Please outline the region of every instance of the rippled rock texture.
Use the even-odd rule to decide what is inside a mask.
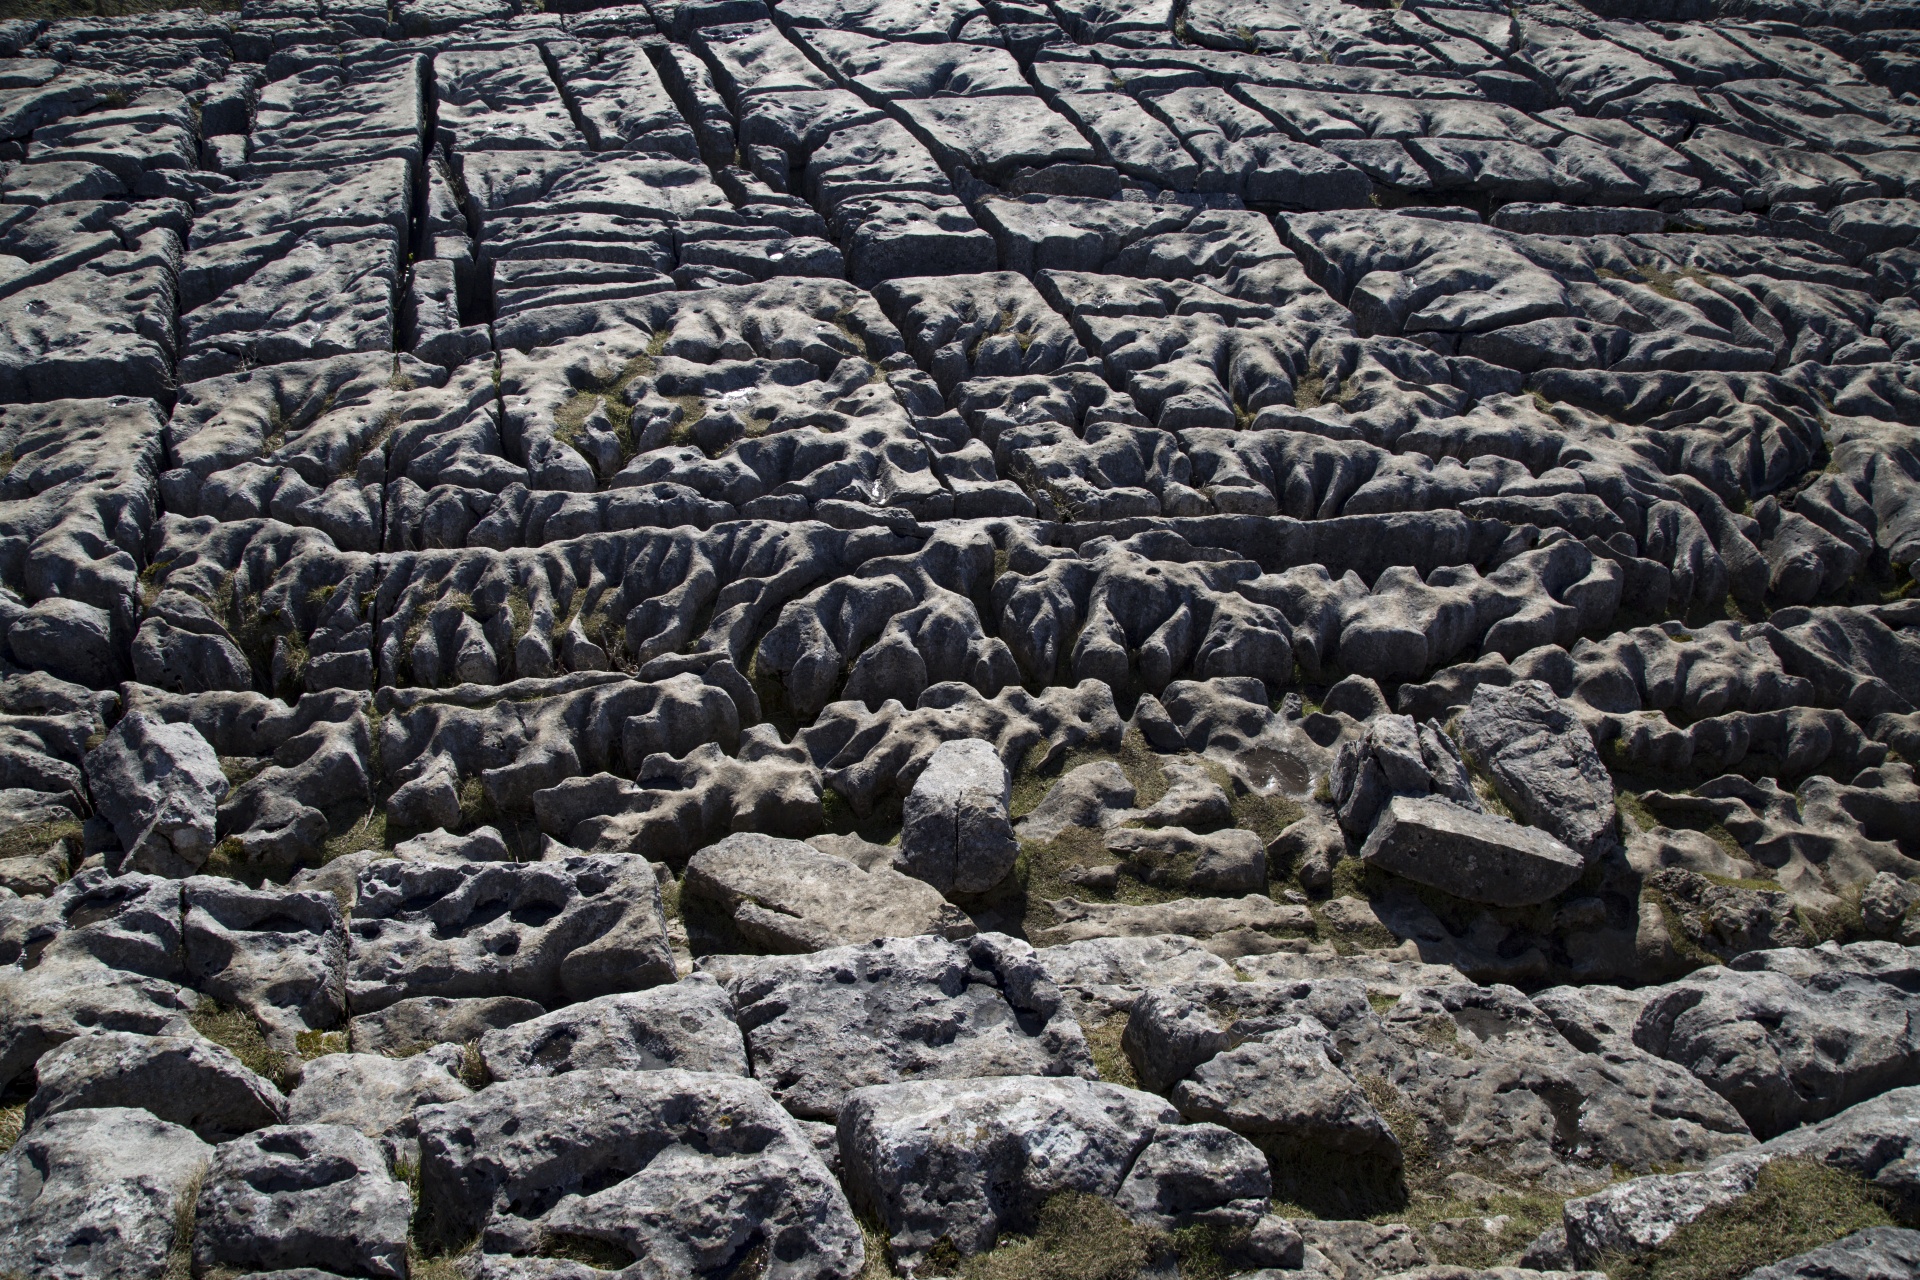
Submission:
[[[1920,587],[1920,6],[1905,0],[1106,0],[246,0],[236,11],[0,20],[0,1143],[0,1276],[324,1275],[508,1280],[1255,1275],[1339,1280],[1641,1267],[1711,1245],[1726,1276],[1875,1275],[1912,1264],[1920,1182]]]

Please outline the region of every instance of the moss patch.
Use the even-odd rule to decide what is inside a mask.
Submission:
[[[346,854],[375,849],[385,850],[392,847],[388,838],[386,814],[383,806],[376,804],[359,813],[339,815],[339,820],[330,823],[330,834],[323,848],[323,861],[330,861]]]
[[[10,1150],[20,1137],[24,1128],[24,1113],[28,1105],[25,1101],[14,1104],[0,1107],[0,1153]]]
[[[1642,902],[1651,901],[1658,909],[1670,943],[1676,952],[1694,967],[1711,967],[1721,964],[1720,958],[1707,951],[1692,939],[1684,927],[1681,912],[1667,896],[1649,885],[1642,890]]]
[[[458,1074],[463,1084],[476,1091],[485,1088],[493,1081],[486,1068],[477,1041],[469,1041],[465,1043],[461,1065]]]
[[[77,819],[69,821],[26,825],[0,833],[0,858],[22,857],[40,854],[57,841],[64,839],[79,839],[83,824]]]
[[[1121,1039],[1127,1024],[1127,1017],[1119,1014],[1086,1031],[1086,1035],[1095,1065],[1102,1081],[1137,1089],[1141,1087],[1131,1063],[1122,1050]]]
[[[1874,1226],[1894,1225],[1894,1219],[1877,1191],[1856,1176],[1809,1160],[1777,1160],[1762,1168],[1752,1193],[1729,1204],[1715,1207],[1679,1229],[1656,1249],[1638,1258],[1605,1260],[1610,1280],[1736,1280],[1761,1266],[1797,1255]]]
[[[887,1237],[880,1227],[865,1216],[858,1219],[865,1250],[865,1262],[856,1280],[898,1280],[898,1274],[891,1265]]]
[[[1082,765],[1104,761],[1115,761],[1136,791],[1135,806],[1145,808],[1165,795],[1170,785],[1164,770],[1163,758],[1153,750],[1137,730],[1128,729],[1117,751],[1077,748],[1066,751],[1060,760],[1045,769],[1031,762],[1033,752],[1014,774],[1010,807],[1011,815],[1017,820],[1032,812],[1059,778]]]
[[[467,1280],[458,1262],[464,1251],[429,1254],[410,1244],[409,1253],[409,1275],[412,1280]]]
[[[615,1243],[596,1237],[572,1233],[550,1232],[538,1251],[540,1257],[580,1263],[596,1270],[616,1271],[631,1265],[635,1260],[631,1252]],[[756,1274],[756,1270],[748,1269],[743,1274]]]
[[[1615,797],[1616,807],[1629,826],[1629,830],[1622,833],[1629,836],[1663,825],[1647,806],[1638,794],[1627,790],[1618,790]]]
[[[268,1043],[258,1024],[243,1010],[223,1005],[204,998],[189,1015],[190,1022],[203,1036],[233,1052],[248,1069],[280,1086],[284,1091],[288,1083],[287,1065],[281,1054]]]
[[[328,1055],[348,1052],[348,1037],[345,1031],[327,1031],[309,1030],[297,1034],[295,1039],[297,1052],[302,1059],[308,1061]]]
[[[957,1273],[966,1280],[1133,1280],[1152,1259],[1170,1247],[1159,1234],[1137,1226],[1109,1202],[1092,1195],[1070,1193],[1053,1196],[1041,1209],[1036,1229],[1030,1237],[1005,1237],[989,1252],[964,1261]]]
[[[188,1280],[192,1275],[192,1245],[197,1216],[197,1202],[203,1179],[197,1176],[185,1190],[176,1209],[173,1239],[167,1255],[164,1280]]]
[[[1563,1198],[1552,1194],[1513,1193],[1465,1199],[1419,1196],[1406,1209],[1380,1221],[1404,1222],[1420,1231],[1438,1264],[1483,1269],[1499,1265],[1521,1252],[1544,1230],[1561,1222]]]
[[[1867,933],[1859,900],[1865,886],[1857,884],[1841,890],[1836,905],[1825,910],[1795,907],[1794,916],[1814,946],[1829,940],[1844,943],[1867,937]]]
[[[1304,816],[1304,811],[1299,804],[1278,793],[1264,794],[1250,792],[1233,796],[1231,803],[1234,825],[1253,831],[1265,843],[1270,843],[1286,828]]]
[[[1118,874],[1113,892],[1096,891],[1067,877],[1074,870],[1114,864],[1115,858],[1106,851],[1103,833],[1086,827],[1068,827],[1052,842],[1025,841],[1014,871],[1004,905],[1016,910],[1022,930],[1044,928],[1059,922],[1049,903],[1069,895],[1080,900],[1142,905],[1164,903],[1186,896],[1180,891],[1148,885],[1128,873]]]

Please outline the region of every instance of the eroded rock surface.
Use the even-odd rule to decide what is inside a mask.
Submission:
[[[0,19],[0,1135],[0,1275],[419,1274],[446,1261],[479,1280],[578,1280],[589,1273],[807,1280],[934,1272],[1072,1215],[1107,1215],[1099,1243],[1146,1251],[1145,1272],[1516,1280],[1509,1267],[1649,1266],[1686,1213],[1750,1196],[1776,1154],[1826,1161],[1920,1226],[1910,1127],[1920,1024],[1920,11],[1905,1],[997,0],[255,0],[233,9]],[[1873,1234],[1743,1266],[1870,1275],[1907,1246]]]

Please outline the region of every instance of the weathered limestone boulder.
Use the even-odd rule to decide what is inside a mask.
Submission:
[[[693,855],[683,878],[681,904],[693,948],[699,952],[801,953],[882,938],[928,934],[958,939],[974,932],[972,921],[925,882],[883,865],[867,869],[803,842],[763,835],[735,834]]]
[[[479,1040],[480,1058],[488,1074],[497,1080],[550,1076],[586,1069],[655,1070],[669,1068],[744,1076],[750,1074],[743,1040],[728,995],[710,975],[695,974],[678,982],[638,992],[597,997],[484,1034]]]
[[[1878,1227],[1860,1231],[1833,1243],[1750,1272],[1746,1280],[1895,1280],[1920,1273],[1920,1231],[1889,1227]]]
[[[998,753],[990,743],[974,738],[943,743],[935,749],[904,803],[900,853],[896,865],[907,874],[931,884],[943,894],[974,894],[993,888],[1012,870],[1019,851],[1009,815],[1010,779]]]
[[[632,855],[592,855],[532,864],[469,863],[454,865],[391,860],[373,865],[361,873],[359,899],[348,935],[347,993],[355,1013],[376,1011],[406,998],[435,995],[457,998],[513,996],[552,1007],[613,992],[642,989],[675,979],[659,885],[651,863]]]
[[[1270,1189],[1266,1161],[1252,1145],[1213,1125],[1181,1125],[1172,1107],[1150,1094],[1090,1080],[1015,1076],[996,1079],[927,1080],[865,1087],[849,1095],[838,1124],[843,1172],[853,1204],[877,1217],[896,1258],[915,1262],[943,1239],[966,1257],[990,1249],[1001,1233],[1031,1229],[1046,1198],[1067,1191],[1105,1196],[1147,1221],[1205,1221],[1248,1228],[1263,1214]]]
[[[1686,1068],[1738,1109],[1758,1136],[1771,1137],[1808,1122],[1822,1120],[1894,1088],[1920,1084],[1920,1000],[1902,972],[1881,976],[1854,969],[1794,975],[1713,967],[1701,970],[1679,981],[1638,993],[1645,1001],[1631,1032],[1635,1045]]]
[[[81,872],[45,899],[0,899],[0,1079],[13,1081],[43,1054],[68,1039],[103,1029],[147,1035],[196,1035],[186,1017],[198,1000],[182,986],[181,883],[136,872],[115,876],[102,867]]]
[[[1402,1158],[1400,1143],[1361,1088],[1335,1065],[1340,1055],[1324,1025],[1304,1015],[1291,1024],[1266,1031],[1209,1058],[1173,1087],[1170,1098],[1186,1120],[1217,1122],[1260,1143],[1272,1158],[1347,1155],[1374,1162],[1386,1170],[1397,1166]]]
[[[1417,798],[1435,795],[1476,813],[1483,809],[1451,739],[1431,724],[1421,725],[1408,715],[1374,714],[1361,734],[1342,740],[1328,775],[1329,789],[1341,827],[1356,838],[1365,838],[1389,800],[1397,796]],[[1330,707],[1341,701],[1334,695],[1354,689],[1345,682],[1328,693]],[[1379,690],[1366,680],[1362,686],[1377,698]]]
[[[1315,920],[1305,905],[1278,902],[1263,893],[1250,893],[1237,897],[1193,897],[1149,904],[1088,902],[1069,897],[1051,902],[1058,922],[1034,933],[1035,941],[1047,946],[1100,938],[1147,937],[1180,933],[1203,941],[1220,954],[1236,956],[1273,950],[1279,941],[1312,932]]]
[[[1468,810],[1445,800],[1395,797],[1386,807],[1359,854],[1365,862],[1469,901],[1516,907],[1546,901],[1572,885],[1585,870],[1584,858],[1544,831],[1520,825],[1498,816]]]
[[[1491,778],[1502,800],[1523,820],[1548,832],[1591,862],[1616,842],[1616,816],[1612,781],[1587,731],[1571,709],[1541,680],[1522,680],[1505,687],[1479,685],[1459,723],[1461,749],[1468,762]]]
[[[1642,1169],[1675,1163],[1694,1164],[1753,1145],[1741,1116],[1714,1092],[1674,1065],[1629,1045],[1584,1052],[1561,1035],[1550,1019],[1513,988],[1464,983],[1408,986],[1386,1009],[1374,1010],[1363,978],[1313,978],[1287,981],[1191,982],[1146,992],[1136,1000],[1120,1043],[1143,1086],[1165,1090],[1184,1112],[1228,1125],[1270,1151],[1278,1193],[1337,1217],[1396,1198],[1394,1153],[1418,1143],[1429,1166],[1447,1173],[1497,1166],[1517,1182],[1581,1192],[1602,1185],[1613,1164]],[[1580,1138],[1569,1145],[1562,1116],[1572,1116]]]
[[[1093,1076],[1093,1065],[1083,1032],[1067,1010],[1032,947],[991,932],[956,942],[925,936],[837,948],[806,956],[727,960],[720,972],[735,1005],[754,1069],[784,1106],[798,1117],[826,1120],[836,1117],[848,1092],[866,1085],[905,1080],[999,1076]]]
[[[499,1082],[467,1100],[420,1109],[421,1199],[430,1242],[452,1245],[478,1238],[484,1255],[591,1248],[600,1256],[642,1261],[664,1274],[699,1275],[731,1266],[745,1251],[764,1246],[782,1275],[854,1280],[865,1259],[860,1229],[842,1192],[797,1126],[756,1080],[673,1069],[639,1072],[588,1068],[558,1077]]]
[[[140,1108],[167,1122],[188,1128],[205,1141],[216,1143],[286,1119],[287,1100],[274,1085],[247,1068],[229,1049],[197,1037],[141,1035],[114,1031],[101,1031],[68,1040],[43,1056],[37,1066],[37,1086],[24,1118],[28,1127],[49,1115],[81,1108]]]
[[[417,1163],[417,1145],[413,1111],[423,1105],[462,1099],[473,1092],[455,1076],[465,1055],[459,1047],[442,1045],[401,1058],[361,1052],[328,1054],[308,1063],[286,1103],[286,1120],[294,1126],[346,1125],[379,1143],[390,1165]]]
[[[329,893],[264,887],[257,890],[224,878],[196,875],[182,881],[183,922],[182,946],[186,975],[195,988],[227,1005],[245,1009],[283,1052],[295,1050],[301,1032],[334,1030],[344,1022],[346,936],[338,901]]]
[[[407,998],[371,1013],[357,1015],[348,1023],[351,1042],[356,1051],[399,1056],[439,1044],[461,1045],[481,1038],[486,1032],[541,1016],[546,1010],[539,1003],[519,997],[464,997],[426,996]]]
[[[144,1110],[83,1108],[50,1115],[28,1131],[0,1159],[0,1256],[24,1274],[68,1280],[108,1280],[127,1276],[160,1277],[165,1272],[180,1223],[214,1150],[185,1128],[160,1120]]]
[[[1697,1170],[1632,1178],[1564,1203],[1560,1246],[1574,1262],[1590,1266],[1607,1257],[1630,1256],[1655,1248],[1681,1227],[1713,1207],[1730,1203],[1752,1192],[1762,1169],[1770,1160],[1786,1158],[1813,1161],[1852,1173],[1909,1206],[1920,1202],[1920,1111],[1920,1088],[1896,1089],[1817,1123],[1805,1125],[1759,1145],[1725,1154]]]
[[[176,877],[192,874],[206,861],[215,844],[217,809],[230,788],[214,750],[191,724],[170,724],[144,711],[127,713],[87,757],[88,786],[99,814],[111,823],[126,855],[125,864],[129,869]]]
[[[273,1125],[217,1147],[200,1193],[194,1229],[193,1256],[197,1271],[219,1267],[265,1271],[308,1265],[342,1274],[401,1278],[407,1274],[407,1239],[412,1200],[405,1184],[391,1174],[379,1145],[359,1131],[339,1124]]]

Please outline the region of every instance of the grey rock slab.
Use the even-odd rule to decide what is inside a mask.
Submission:
[[[1733,1202],[1752,1191],[1762,1161],[1746,1154],[1702,1171],[1637,1178],[1601,1192],[1567,1201],[1562,1210],[1568,1250],[1575,1261],[1585,1263],[1611,1255],[1628,1255],[1649,1251],[1665,1241],[1676,1229],[1712,1208]]]
[[[1853,1172],[1910,1204],[1920,1199],[1920,1109],[1920,1088],[1906,1087],[1888,1091],[1819,1122],[1800,1127],[1765,1142],[1757,1149],[1762,1155],[1811,1159]]]
[[[488,1032],[541,1016],[547,1010],[535,1001],[509,996],[483,997],[422,996],[406,998],[374,1012],[354,1016],[349,1023],[351,1044],[356,1051],[400,1056],[442,1043],[462,1044],[479,1039]]]
[[[1273,948],[1275,940],[1313,931],[1313,916],[1306,906],[1277,902],[1263,893],[1250,893],[1238,898],[1189,897],[1156,904],[1100,903],[1067,898],[1050,902],[1059,922],[1034,932],[1034,941],[1045,947],[1100,938],[1120,938],[1180,934],[1205,941],[1220,955],[1258,954]]]
[[[241,371],[254,366],[345,354],[391,350],[397,315],[399,266],[395,241],[389,237],[348,238],[356,232],[311,232],[210,301],[182,316],[181,379],[194,380]],[[203,254],[233,252],[233,245],[198,251]]]
[[[695,952],[801,953],[888,937],[930,934],[959,939],[973,932],[972,922],[928,884],[884,864],[868,869],[797,840],[745,833],[732,835],[692,856],[683,879],[681,905]]]
[[[1125,1012],[1146,988],[1197,980],[1232,980],[1234,967],[1205,948],[1199,941],[1175,934],[1136,937],[1099,938],[1039,948],[1037,955],[1048,975],[1071,1003],[1084,1006],[1090,1003],[1097,1018]],[[1079,1019],[1088,1026],[1085,1013]]]
[[[348,931],[347,989],[350,1008],[357,1014],[376,1011],[410,997],[439,995],[454,998],[514,996],[552,1007],[617,991],[641,989],[675,980],[658,880],[651,863],[635,855],[603,854],[532,864],[473,863],[452,865],[389,860],[363,870],[354,918]]]
[[[389,859],[409,860],[455,864],[464,860],[457,854],[446,850],[444,844],[432,841],[430,837],[416,837],[401,843],[392,850],[378,849],[360,850],[331,859],[319,867],[302,869],[288,882],[292,888],[330,892],[341,905],[342,911],[350,914],[357,903],[360,873],[368,867]]]
[[[1338,1065],[1339,1053],[1325,1027],[1308,1016],[1289,1025],[1259,1034],[1209,1059],[1173,1088],[1170,1098],[1186,1120],[1219,1123],[1259,1143],[1278,1159],[1277,1152],[1338,1152],[1377,1162],[1384,1170],[1397,1166],[1402,1155],[1399,1141],[1360,1087]]]
[[[127,1032],[100,1031],[66,1041],[39,1059],[36,1088],[24,1120],[29,1128],[46,1116],[82,1108],[140,1108],[165,1121],[191,1130],[203,1140],[215,1143],[286,1119],[287,1099],[271,1083],[252,1072],[228,1049],[203,1039],[180,1036],[145,1036]]]
[[[200,1192],[192,1242],[195,1270],[216,1268],[266,1270],[309,1265],[343,1274],[399,1278],[407,1275],[407,1240],[413,1202],[406,1185],[390,1173],[380,1146],[356,1129],[337,1124],[273,1125],[217,1147]]]
[[[1543,681],[1523,680],[1506,687],[1479,685],[1460,723],[1461,750],[1469,762],[1492,778],[1502,797],[1526,822],[1543,829],[1591,861],[1616,841],[1616,816],[1612,781],[1580,719]]]
[[[1666,231],[1668,216],[1658,210],[1622,207],[1590,207],[1558,203],[1510,202],[1497,210],[1488,223],[1495,228],[1533,235],[1623,235],[1657,233]]]
[[[334,1030],[344,1022],[346,941],[338,900],[328,893],[301,890],[251,889],[230,879],[195,875],[182,882],[183,923],[182,952],[187,976],[198,991],[250,1013],[282,1052],[293,1050],[301,1032]]]
[[[1409,987],[1393,1004],[1375,1012],[1365,979],[1314,977],[1290,981],[1196,982],[1146,993],[1136,1001],[1121,1043],[1143,1084],[1180,1090],[1220,1057],[1246,1049],[1267,1033],[1316,1022],[1327,1030],[1340,1057],[1326,1057],[1352,1082],[1369,1084],[1369,1104],[1382,1095],[1394,1101],[1377,1107],[1384,1118],[1400,1107],[1412,1122],[1393,1136],[1404,1144],[1411,1134],[1426,1145],[1429,1160],[1446,1173],[1498,1167],[1512,1180],[1578,1194],[1604,1185],[1606,1162],[1633,1168],[1700,1162],[1754,1145],[1738,1113],[1702,1083],[1671,1064],[1628,1046],[1589,1053],[1576,1049],[1516,989],[1459,982]],[[1273,1168],[1282,1193],[1326,1209],[1350,1207],[1356,1195],[1378,1195],[1377,1160],[1358,1161],[1345,1172],[1319,1164],[1299,1182],[1296,1162],[1277,1157]],[[1225,1115],[1244,1102],[1250,1125],[1267,1086],[1258,1068],[1230,1057],[1212,1083]],[[1324,1119],[1341,1117],[1338,1081],[1321,1081]],[[1274,1115],[1291,1124],[1308,1118],[1286,1109],[1301,1101],[1278,1089]],[[1364,1123],[1349,1132],[1363,1142],[1369,1135]],[[1576,1125],[1579,1138],[1570,1140],[1563,1123]]]
[[[25,1273],[54,1280],[117,1280],[121,1277],[162,1277],[175,1242],[177,1228],[214,1150],[185,1128],[160,1120],[143,1110],[83,1108],[51,1115],[26,1133],[0,1159],[0,1256]]]
[[[884,940],[795,958],[728,959],[723,980],[733,999],[754,1068],[788,1109],[804,1119],[832,1119],[849,1091],[866,1085],[913,1079],[1011,1075],[1092,1077],[1094,1070],[1085,1038],[1031,947],[1003,935],[981,934],[958,942],[932,937]]]
[[[1074,121],[1093,145],[1100,159],[1127,174],[1179,191],[1193,188],[1200,174],[1200,166],[1175,133],[1145,109],[1136,97],[1123,93],[1080,92],[1059,94],[1055,100],[1061,112]]]
[[[1240,895],[1264,891],[1267,881],[1266,848],[1252,831],[1235,828],[1200,835],[1175,825],[1154,829],[1123,829],[1107,834],[1106,847],[1135,878],[1153,886],[1199,894]]]
[[[1054,782],[1038,805],[1015,825],[1016,835],[1022,840],[1051,841],[1074,826],[1100,830],[1118,821],[1133,808],[1135,789],[1117,762],[1102,761],[1074,767]]]
[[[45,1053],[69,1039],[102,1030],[189,1037],[195,1034],[187,1016],[196,1003],[193,994],[169,981],[112,968],[87,955],[54,954],[26,970],[10,964],[0,970],[0,1079],[11,1082],[30,1070]]]
[[[874,189],[845,199],[835,207],[835,231],[846,250],[850,278],[868,287],[900,275],[967,274],[991,271],[999,265],[994,240],[953,196],[943,194],[890,196],[894,186],[885,180],[890,165],[870,179],[868,167],[849,164],[831,175],[836,184],[857,190],[870,186]]]
[[[619,150],[646,151],[692,161],[699,158],[698,144],[646,54],[646,43],[639,39],[615,38],[572,44],[553,42],[547,45],[563,89],[574,106],[591,148],[598,151]]]
[[[1586,864],[1582,856],[1545,832],[1492,815],[1472,812],[1443,799],[1396,797],[1387,805],[1359,854],[1364,862],[1467,900],[1517,906],[1547,901],[1573,884],[1584,872]]]
[[[124,670],[114,639],[113,617],[104,609],[81,600],[57,597],[37,602],[12,623],[7,638],[9,651],[15,660],[59,677],[98,687],[110,685]]]
[[[744,1076],[750,1074],[744,1042],[727,992],[708,974],[695,974],[677,983],[589,1000],[482,1035],[478,1046],[486,1072],[497,1080],[560,1075],[570,1071],[589,1069],[653,1070],[669,1068]]]
[[[1293,1219],[1292,1224],[1304,1238],[1306,1267],[1346,1280],[1373,1280],[1377,1277],[1415,1269],[1431,1262],[1431,1254],[1417,1230],[1404,1224],[1378,1224],[1362,1221]]]
[[[1009,815],[1010,777],[994,745],[976,738],[942,743],[928,760],[904,802],[900,853],[897,864],[902,871],[930,884],[944,894],[982,892],[995,886],[1012,870],[1019,851]]]
[[[1900,1280],[1920,1273],[1920,1231],[1890,1227],[1877,1227],[1861,1231],[1833,1243],[1753,1271],[1743,1280]]]
[[[167,723],[147,712],[127,713],[87,759],[88,786],[99,814],[113,824],[130,869],[175,877],[193,874],[212,852],[216,831],[216,810],[230,788],[215,751],[192,725]]]
[[[1633,1254],[1655,1247],[1681,1226],[1713,1207],[1735,1200],[1752,1190],[1761,1168],[1771,1159],[1788,1158],[1815,1161],[1852,1173],[1910,1204],[1920,1191],[1915,1158],[1920,1152],[1920,1088],[1894,1089],[1828,1119],[1797,1128],[1757,1146],[1720,1155],[1696,1171],[1635,1178],[1568,1201],[1564,1207],[1565,1245],[1574,1261],[1587,1265],[1609,1255]]]
[[[0,391],[9,401],[38,401],[119,395],[167,397],[175,384],[171,367],[174,353],[172,263],[159,255],[126,251],[105,254],[77,270],[11,294],[0,320]],[[57,661],[48,668],[62,674],[73,667]]]
[[[783,1280],[853,1280],[865,1262],[862,1236],[845,1197],[797,1125],[756,1080],[671,1069],[647,1072],[586,1069],[555,1078],[504,1081],[465,1101],[420,1109],[421,1197],[435,1240],[453,1244],[480,1237],[483,1254],[526,1253],[566,1243],[619,1251],[667,1275],[699,1275],[723,1269],[757,1246],[766,1246],[765,1275]]]
[[[934,153],[949,165],[963,165],[992,179],[1008,176],[1018,167],[1095,161],[1095,152],[1071,121],[1051,109],[1038,96],[997,94],[986,97],[938,97],[898,102],[896,107],[930,143]]]
[[[345,1125],[380,1143],[390,1165],[418,1161],[413,1111],[423,1105],[461,1100],[474,1092],[455,1076],[465,1054],[457,1046],[438,1046],[401,1058],[361,1052],[327,1054],[305,1065],[299,1084],[286,1101],[286,1121],[294,1125]]]
[[[1066,1191],[1105,1196],[1156,1221],[1176,1196],[1186,1214],[1241,1207],[1248,1226],[1262,1214],[1270,1187],[1263,1158],[1249,1144],[1211,1126],[1180,1126],[1175,1111],[1160,1098],[1121,1086],[1080,1079],[1011,1077],[894,1083],[865,1087],[849,1096],[838,1120],[843,1175],[854,1206],[874,1215],[898,1258],[915,1262],[943,1238],[966,1257],[990,1249],[1002,1233],[1031,1230],[1046,1198]],[[1221,1148],[1212,1158],[1195,1159],[1194,1147],[1212,1140]],[[1169,1186],[1180,1164],[1189,1167],[1183,1188]],[[1173,1149],[1153,1154],[1163,1141]]]
[[[396,242],[408,236],[410,212],[410,176],[404,161],[391,159],[368,164],[297,170],[269,174],[196,202],[188,244],[192,248],[320,227],[390,228]]]
[[[537,46],[529,44],[502,48],[451,50],[435,57],[434,70],[438,134],[447,149],[465,154],[496,150],[578,150],[586,148],[586,140],[577,128]]]
[[[1823,1120],[1887,1090],[1920,1083],[1920,1021],[1911,989],[1855,972],[1817,972],[1798,979],[1776,972],[1742,972],[1716,967],[1641,993],[1647,1000],[1633,1027],[1634,1044],[1688,1069],[1737,1108],[1758,1136],[1770,1137],[1811,1121]]]

